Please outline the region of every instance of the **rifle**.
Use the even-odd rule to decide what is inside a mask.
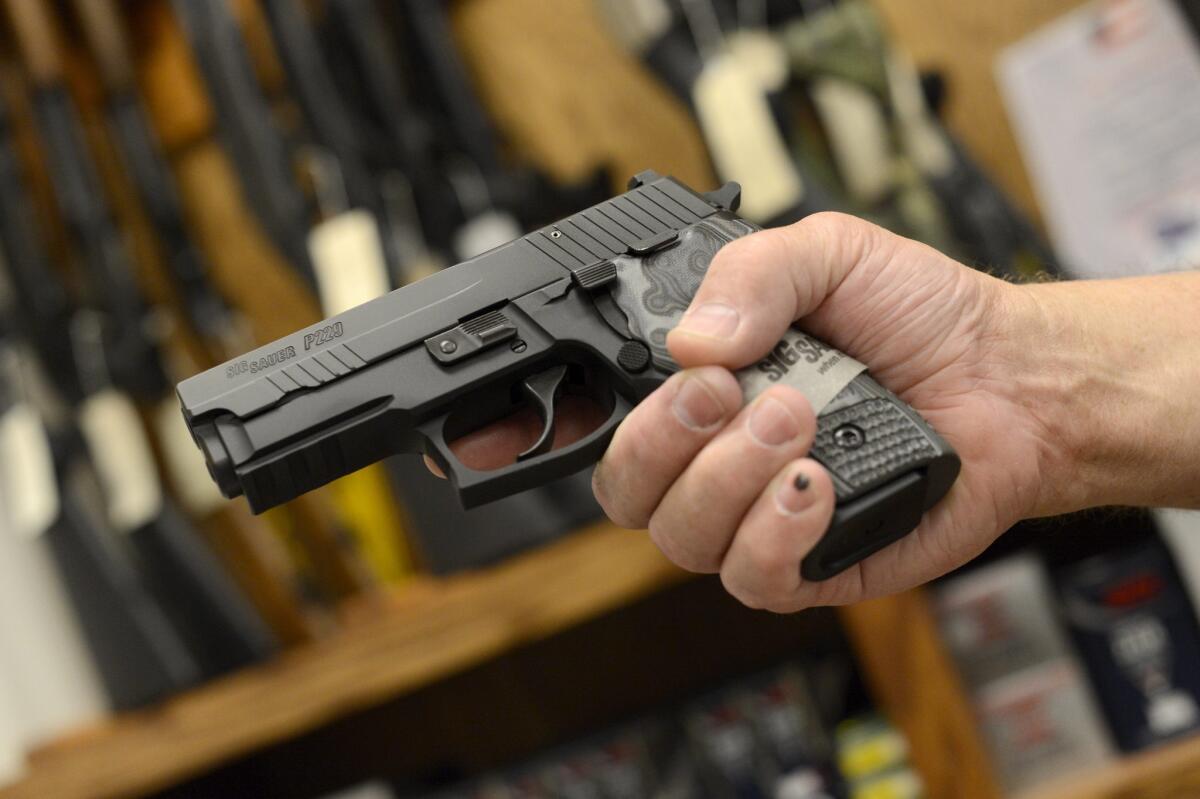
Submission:
[[[399,4],[406,38],[428,80],[423,81],[426,104],[437,111],[452,143],[444,167],[458,178],[457,197],[467,219],[458,237],[479,239],[487,246],[461,249],[457,256],[466,258],[504,242],[521,231],[598,202],[606,196],[611,179],[602,167],[574,185],[559,186],[535,170],[507,164],[503,158],[499,138],[478,95],[453,37],[445,3],[406,0]],[[481,183],[483,188],[465,192],[461,187],[466,180]]]
[[[971,262],[998,269],[1013,277],[1028,277],[1041,270],[1052,275],[1059,271],[1051,248],[1023,215],[985,174],[929,107],[919,75],[907,60],[889,46],[876,13],[864,2],[845,0],[809,18],[789,24],[780,31],[780,40],[786,48],[795,70],[810,80],[836,80],[869,97],[889,127],[881,131],[885,146],[911,163],[915,186],[901,187],[929,195],[938,209],[937,215],[899,214],[913,236]],[[862,132],[850,129],[851,137],[861,137]],[[842,127],[859,125],[851,118]]]
[[[350,207],[369,209],[380,225],[387,224],[383,204],[367,165],[362,139],[355,124],[355,116],[343,100],[332,76],[327,69],[319,43],[302,4],[289,0],[265,0],[263,5],[290,85],[298,100],[308,127],[318,145],[328,151],[337,163],[338,177]],[[389,264],[395,269],[394,256],[389,253]],[[391,237],[383,235],[385,246]]]
[[[180,294],[188,323],[207,341],[222,341],[240,327],[222,297],[214,289],[206,263],[188,232],[179,195],[159,142],[148,122],[139,96],[125,32],[112,4],[101,0],[75,0],[73,6],[96,64],[105,93],[105,116],[110,135],[117,147],[125,170],[132,180],[165,251],[170,274]]]
[[[17,741],[29,746],[39,744],[102,718],[111,703],[45,536],[60,515],[61,503],[52,454],[36,393],[30,385],[33,366],[20,338],[21,322],[6,275],[0,269],[0,637],[5,655],[0,682],[21,700],[19,705],[7,705],[1,710],[8,715],[0,726],[17,733]],[[0,253],[6,254],[0,237]]]
[[[247,171],[231,149],[240,176],[227,167],[223,153],[208,141],[189,147],[178,162],[181,191],[196,224],[197,243],[225,276],[231,275],[230,260],[247,259],[237,264],[242,284],[251,283],[261,261],[271,261],[274,283],[286,282],[294,304],[288,314],[305,316],[311,294],[308,289],[296,290],[306,279],[310,287],[314,278],[312,270],[273,269],[279,253],[294,266],[297,259],[278,246],[264,246],[280,241],[276,234],[263,243],[256,234],[267,227],[248,224],[248,218],[259,213],[243,204],[255,200],[244,190]],[[270,519],[304,571],[327,597],[333,600],[371,588],[373,581],[346,533],[347,519],[335,517],[326,491],[300,499]],[[174,37],[191,33],[183,16],[194,11],[205,20],[215,14],[223,21],[215,34],[203,25],[200,33],[204,43],[218,43],[233,53],[224,60],[233,63],[247,82],[241,92],[234,90],[231,95],[249,100],[253,106],[243,119],[262,118],[269,126],[274,124],[250,65],[250,54],[226,3],[220,2],[199,10],[190,3],[174,10],[181,13],[148,13],[139,18],[153,27],[145,30],[155,37]],[[285,160],[289,157],[288,147],[275,127],[260,129],[250,124],[250,143],[267,143],[267,150]],[[304,209],[283,238],[303,252],[303,260],[311,266],[306,245],[307,213]],[[232,139],[229,127],[240,122],[218,106],[214,108],[226,142]],[[215,86],[209,69],[205,83],[213,103],[230,96],[229,86]],[[154,106],[155,118],[161,124],[171,123],[170,111],[161,105]],[[286,183],[275,194],[292,191],[301,206],[305,199],[295,192],[288,173]],[[238,256],[226,246],[235,227]],[[275,320],[255,314],[254,325],[266,325]],[[170,102],[167,96],[149,95],[151,102]],[[163,12],[169,9],[148,6],[147,11]],[[192,53],[204,66],[203,52]],[[238,298],[243,305],[249,299],[242,293]],[[290,163],[280,167],[284,173],[290,171]],[[272,66],[266,58],[264,68]]]
[[[181,295],[184,318],[215,362],[246,346],[245,323],[213,287],[209,267],[187,226],[175,181],[157,139],[149,125],[137,88],[123,22],[107,0],[74,0],[75,12],[95,61],[105,92],[105,118],[109,135],[151,221],[168,271]],[[301,593],[286,552],[265,525],[229,508],[218,510],[211,497],[197,488],[205,483],[190,458],[191,443],[177,441],[186,431],[175,426],[177,412],[170,408],[156,416],[156,426],[179,496],[224,564],[280,639],[289,644],[315,637],[318,627],[313,611],[297,605]],[[186,368],[188,375],[200,367],[190,364]]]
[[[317,277],[306,246],[309,212],[306,199],[295,182],[287,147],[277,127],[255,75],[235,19],[226,0],[207,2],[176,0],[171,5],[181,23],[202,73],[219,120],[219,134],[238,167],[244,192],[271,239],[299,273],[315,288]]]
[[[403,19],[421,63],[428,71],[432,97],[447,118],[457,149],[465,153],[485,175],[495,175],[501,171],[498,141],[490,120],[474,92],[469,75],[455,44],[444,4],[440,1],[403,0],[399,5],[403,10]]]
[[[275,641],[243,596],[168,497],[164,496],[142,423],[130,398],[160,403],[167,383],[156,343],[148,334],[148,308],[135,281],[129,257],[104,198],[102,184],[89,155],[77,113],[62,77],[57,32],[45,6],[33,0],[7,0],[9,16],[31,83],[31,102],[47,160],[54,196],[76,252],[81,254],[93,307],[74,312],[70,329],[80,392],[74,403],[80,426],[104,486],[110,519],[126,536],[158,601],[190,644],[205,673],[215,674],[262,659],[274,651]]]
[[[414,105],[404,84],[406,69],[389,35],[390,25],[375,0],[339,0],[326,5],[321,32],[326,57],[320,59],[325,76],[339,82],[338,95],[345,118],[352,121],[359,155],[377,178],[387,220],[385,230],[394,240],[394,249],[399,255],[401,283],[433,273],[445,262],[435,250],[447,248],[465,219],[452,185],[435,167],[437,149],[428,115]],[[443,482],[432,479],[419,463],[397,458],[387,462],[396,492],[403,498],[408,530],[417,541],[424,565],[437,573],[485,564],[523,545],[552,538],[599,514],[588,489],[580,481],[477,511],[463,512]],[[279,48],[286,65],[288,45],[277,36]],[[314,59],[311,38],[302,52]],[[472,211],[487,212],[487,201]],[[326,314],[340,310],[326,305]],[[460,193],[470,193],[469,187],[460,186]]]
[[[15,150],[7,102],[0,102],[0,241],[7,284],[14,294],[2,316],[13,321],[9,332],[22,331],[21,337],[40,358],[47,374],[45,396],[29,397],[30,406],[38,409],[39,436],[49,442],[56,504],[38,525],[59,570],[70,601],[114,707],[122,710],[147,704],[196,682],[200,669],[179,636],[149,594],[125,551],[114,545],[112,530],[106,529],[101,515],[90,509],[80,494],[92,480],[89,458],[80,433],[70,415],[60,410],[47,422],[48,411],[54,411],[58,397],[80,398],[82,393],[69,351],[65,355],[54,341],[63,339],[74,311],[37,239],[37,224],[27,199],[21,167]],[[1,376],[11,385],[10,392],[28,391],[11,373]],[[25,468],[36,469],[37,463],[28,463]]]
[[[322,33],[332,76],[345,105],[351,108],[371,171],[379,177],[379,188],[401,273],[398,285],[423,277],[446,265],[443,255],[449,249],[455,227],[461,223],[461,213],[449,183],[436,167],[437,140],[431,120],[413,102],[404,83],[408,70],[391,40],[389,23],[374,0],[332,0],[327,5]]]
[[[803,152],[795,153],[779,122],[784,116],[787,82],[764,80],[761,61],[764,49],[774,50],[773,59],[786,61],[773,38],[761,30],[735,32],[734,36],[754,35],[758,38],[747,61],[745,50],[733,46],[724,31],[721,7],[712,0],[681,0],[681,15],[665,0],[646,0],[637,4],[635,14],[629,0],[598,0],[616,35],[630,52],[639,57],[670,89],[694,110],[714,165],[721,177],[759,187],[743,212],[756,223],[770,226],[792,222],[815,211],[840,209],[846,205],[828,186]]]

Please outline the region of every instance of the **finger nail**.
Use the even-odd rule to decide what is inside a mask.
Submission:
[[[682,424],[694,430],[703,430],[721,421],[725,414],[725,409],[716,395],[704,382],[702,378],[689,376],[683,379],[672,402],[673,411]]]
[[[697,335],[716,338],[723,338],[731,336],[738,327],[740,316],[738,311],[729,305],[718,303],[707,303],[691,309],[683,316],[678,327],[685,332]]]
[[[785,515],[795,515],[809,508],[814,502],[814,493],[811,489],[811,479],[801,471],[790,478],[783,480],[776,492],[776,504],[779,511]]]
[[[791,440],[799,434],[799,423],[789,409],[781,402],[769,396],[764,396],[755,403],[748,422],[748,428],[751,436],[764,446],[779,446]]]

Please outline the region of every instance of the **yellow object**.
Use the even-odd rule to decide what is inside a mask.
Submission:
[[[866,778],[907,763],[908,755],[907,743],[902,735],[883,719],[874,716],[844,720],[838,726],[837,733],[838,765],[843,775],[852,782]]]
[[[372,465],[336,480],[330,487],[334,494],[338,514],[346,530],[353,538],[362,558],[373,573],[381,582],[394,583],[405,580],[414,573],[414,566],[407,548],[403,522],[390,487],[384,466]]]
[[[262,517],[267,523],[271,531],[282,543],[302,580],[310,588],[317,585],[313,564],[310,559],[308,549],[300,539],[293,519],[286,506],[279,506],[263,512]]]
[[[854,785],[851,791],[851,799],[922,799],[924,795],[923,787],[920,780],[912,770],[903,769],[874,778],[864,783]]]

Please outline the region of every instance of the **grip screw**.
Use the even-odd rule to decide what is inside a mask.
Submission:
[[[835,429],[833,436],[834,443],[844,449],[856,449],[864,444],[866,440],[866,436],[863,430],[857,426],[852,424],[844,424]]]
[[[523,340],[517,339],[511,342],[510,346],[511,352],[518,353],[524,352],[527,348],[527,343]]]
[[[439,344],[439,349],[446,354],[453,354],[457,349],[457,344],[451,340],[444,340]]]
[[[639,373],[643,371],[651,364],[651,352],[642,342],[635,340],[628,340],[621,347],[617,356],[618,365],[627,372],[634,373]]]

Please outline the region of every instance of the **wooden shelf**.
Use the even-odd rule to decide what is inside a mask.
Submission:
[[[1120,758],[1107,765],[1051,782],[1021,794],[1019,799],[1182,799],[1200,796],[1200,736],[1194,736],[1150,751]]]
[[[929,799],[1001,799],[998,784],[994,779],[987,753],[954,666],[944,648],[925,591],[915,590],[842,608],[840,616],[857,655],[860,668],[878,706],[906,735],[912,762],[923,779]]]
[[[528,642],[536,641],[688,577],[668,563],[644,534],[599,525],[490,569],[446,580],[422,582],[378,607],[357,609],[354,623],[330,638],[176,697],[159,707],[129,714],[33,753],[27,778],[0,792],[0,799],[103,799],[140,795],[169,786],[251,751],[293,737],[338,718],[422,687]]]
[[[604,523],[490,569],[445,580],[427,580],[354,608],[348,626],[332,637],[182,695],[158,707],[125,715],[33,753],[28,778],[0,792],[0,799],[113,799],[138,796],[170,786],[257,750],[295,738],[334,720],[382,704],[689,578],[662,557],[643,533],[624,531]],[[840,613],[880,707],[905,731],[931,797],[998,797],[974,723],[940,644],[922,592],[916,591],[841,609]],[[1049,785],[1019,799],[1150,799],[1200,795],[1200,738],[1194,738]]]

